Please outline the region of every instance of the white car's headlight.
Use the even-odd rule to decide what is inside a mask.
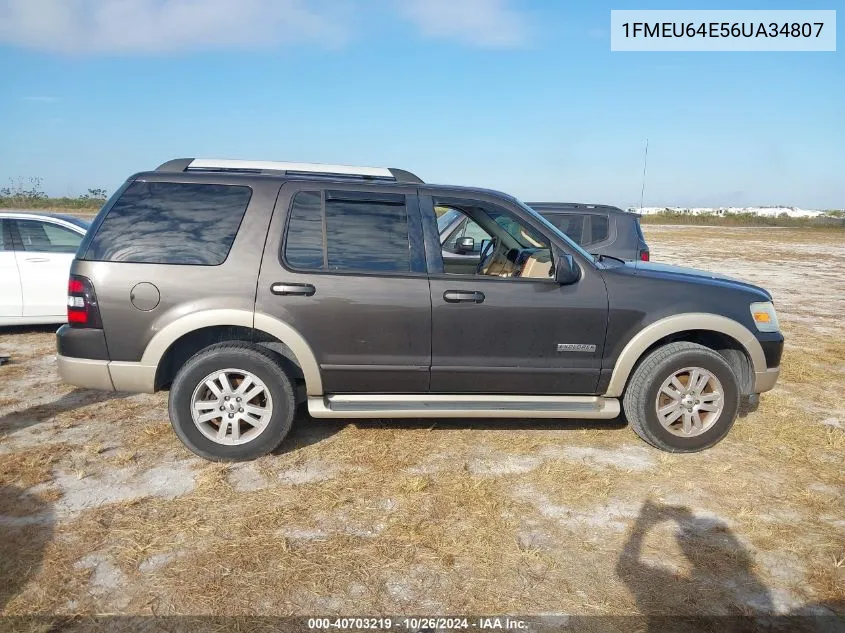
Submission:
[[[758,330],[762,332],[775,332],[779,331],[779,325],[776,312],[772,302],[758,302],[750,304],[750,308],[752,318]]]

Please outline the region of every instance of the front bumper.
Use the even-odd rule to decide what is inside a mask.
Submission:
[[[773,389],[779,376],[780,371],[780,367],[775,367],[759,372],[755,372],[754,393],[761,393]]]

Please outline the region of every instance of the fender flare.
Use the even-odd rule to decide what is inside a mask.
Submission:
[[[635,366],[646,350],[659,340],[676,333],[693,330],[713,331],[730,337],[738,342],[744,349],[751,361],[754,372],[766,372],[766,361],[762,347],[753,333],[739,322],[721,315],[709,313],[686,313],[669,316],[648,325],[634,335],[625,346],[616,361],[606,392],[604,397],[621,397],[629,377]]]
[[[276,338],[288,347],[294,355],[304,375],[307,396],[321,396],[323,392],[320,370],[315,354],[303,336],[292,326],[272,316],[259,312],[235,309],[213,309],[186,315],[172,322],[160,330],[149,342],[139,364],[148,367],[157,367],[167,350],[181,337],[201,328],[217,326],[241,326],[260,330]]]

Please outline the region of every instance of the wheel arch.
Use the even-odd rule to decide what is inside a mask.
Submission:
[[[739,322],[721,315],[706,313],[686,313],[667,317],[649,324],[634,335],[625,346],[616,361],[604,397],[621,397],[630,377],[639,362],[652,350],[666,343],[681,340],[703,343],[723,355],[736,372],[743,391],[748,393],[753,389],[754,373],[766,371],[766,361],[762,347],[753,333]],[[749,366],[746,373],[746,361]],[[737,356],[736,351],[742,352]]]
[[[311,347],[300,333],[290,325],[270,315],[235,309],[216,309],[183,316],[161,329],[148,343],[139,365],[153,369],[152,384],[146,391],[154,391],[166,385],[184,361],[199,349],[215,342],[241,340],[258,344],[272,349],[291,362],[304,380],[307,396],[322,396],[322,383],[318,363]]]

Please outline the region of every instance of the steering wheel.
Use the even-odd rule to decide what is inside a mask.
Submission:
[[[491,264],[496,252],[498,243],[497,238],[493,237],[484,247],[481,252],[479,262],[476,268],[476,275],[482,275],[484,270]]]

